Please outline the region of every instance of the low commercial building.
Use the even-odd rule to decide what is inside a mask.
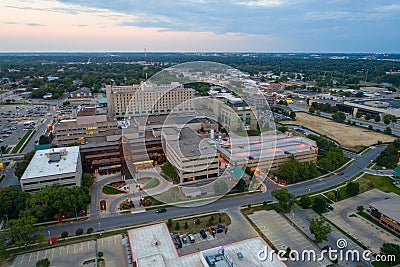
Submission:
[[[108,120],[106,115],[94,115],[90,116],[79,116],[74,119],[61,120],[54,125],[53,137],[54,136],[53,144],[57,146],[62,146],[67,145],[72,143],[85,144],[85,138],[93,136],[104,136],[108,130],[114,130],[118,129],[118,122],[115,120]]]
[[[400,234],[400,214],[399,210],[400,196],[396,196],[390,198],[375,202],[369,204],[369,215],[375,220],[385,227],[399,234]]]
[[[382,118],[386,115],[390,115],[396,118],[400,118],[400,100],[394,99],[381,99],[377,100],[366,100],[344,101],[343,103],[337,104],[338,109],[344,112],[355,115],[359,112],[362,114],[369,114],[372,116],[380,115]]]
[[[90,88],[82,87],[84,88],[79,88],[79,89],[70,93],[70,97],[68,97],[74,99],[87,98],[91,98],[92,96],[92,94]]]
[[[203,250],[196,249],[196,252],[184,255],[180,255],[175,246],[176,239],[181,237],[174,235],[175,241],[173,239],[165,223],[160,223],[127,230],[129,249],[128,263],[135,267],[152,266],[177,267],[185,267],[189,266],[196,267],[227,267],[242,266],[287,267],[273,252],[269,254],[267,260],[259,259],[258,255],[260,250],[273,251],[261,237],[255,237]],[[188,243],[187,246],[197,246],[196,243]]]
[[[72,147],[47,149],[45,150],[40,150],[36,152],[20,180],[21,187],[24,192],[34,193],[39,191],[46,186],[58,185],[65,187],[80,186],[81,184],[82,168],[81,159],[79,151],[79,146],[74,146]]]

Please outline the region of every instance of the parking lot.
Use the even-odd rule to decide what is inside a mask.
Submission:
[[[400,239],[391,234],[386,231],[363,218],[357,215],[357,207],[360,206],[368,207],[369,203],[384,199],[391,196],[397,196],[393,193],[385,193],[376,189],[374,189],[358,195],[332,204],[335,210],[324,214],[324,216],[335,224],[341,229],[352,236],[366,246],[371,248],[374,253],[378,253],[381,246],[384,242],[395,243],[400,243]]]
[[[275,247],[280,250],[286,250],[289,246],[291,250],[295,250],[300,253],[305,250],[313,250],[317,252],[321,250],[316,246],[293,226],[284,218],[274,210],[268,211],[264,210],[262,211],[258,211],[248,216],[250,219],[256,226]],[[287,262],[288,266],[318,266],[322,265],[326,266],[330,264],[331,261],[325,260],[322,262],[312,262],[308,261],[292,262]]]
[[[35,267],[37,261],[46,258],[48,258],[52,266],[66,267],[75,266],[84,266],[83,262],[90,260],[95,258],[95,241],[87,241],[84,242],[68,245],[52,248],[35,252],[20,255],[16,257],[13,266]],[[98,252],[104,252],[105,267],[122,267],[127,266],[127,258],[125,254],[125,249],[122,244],[122,235],[117,235],[99,239],[97,240]],[[94,266],[93,265],[86,265],[88,266]]]

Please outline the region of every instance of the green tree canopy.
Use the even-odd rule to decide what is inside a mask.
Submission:
[[[358,194],[359,192],[359,183],[357,182],[352,181],[348,183],[346,187],[346,193],[350,196],[354,196]]]
[[[36,236],[34,235],[35,231],[36,233],[37,227],[33,225],[37,223],[37,219],[33,216],[26,212],[20,211],[19,217],[20,218],[9,221],[11,222],[11,226],[9,231],[7,234],[11,239],[11,243],[16,244],[14,245],[20,246],[34,242],[36,240]]]
[[[321,216],[319,218],[317,217],[312,218],[310,222],[309,228],[310,232],[314,235],[317,243],[319,243],[323,241],[323,240],[327,241],[327,234],[330,233],[331,229],[331,228],[328,222]]]
[[[274,189],[271,193],[278,201],[280,206],[281,206],[284,211],[289,212],[294,204],[295,195],[291,194],[288,190],[287,188],[283,188],[278,190],[276,189]]]
[[[399,244],[387,243],[383,243],[380,249],[380,253],[383,255],[395,255],[395,261],[390,263],[392,264],[391,265],[395,266],[395,265],[400,263],[400,246]]]
[[[312,209],[319,214],[320,214],[326,211],[326,202],[325,198],[319,195],[315,197],[312,202]]]

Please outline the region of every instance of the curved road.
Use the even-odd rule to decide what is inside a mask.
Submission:
[[[96,230],[102,230],[122,226],[143,223],[160,220],[166,220],[167,218],[176,217],[199,213],[203,212],[207,212],[225,209],[229,207],[238,207],[249,204],[262,202],[268,200],[274,200],[269,189],[264,193],[257,194],[240,197],[221,199],[204,206],[182,208],[178,207],[168,208],[168,212],[159,214],[151,211],[141,213],[113,216],[114,217],[98,218],[92,219],[82,222],[68,224],[64,224],[50,227],[44,229],[40,232],[46,234],[49,229],[53,235],[60,235],[63,230],[73,234],[79,228],[85,229],[92,227]],[[297,195],[305,194],[311,192],[315,192],[338,184],[354,176],[360,172],[386,148],[382,146],[373,148],[365,154],[361,156],[349,167],[343,171],[343,175],[336,175],[325,178],[318,178],[301,183],[288,186],[289,191]]]

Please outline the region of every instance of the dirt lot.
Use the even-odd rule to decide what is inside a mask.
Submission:
[[[354,126],[350,126],[345,124],[334,122],[334,121],[317,116],[310,115],[305,113],[298,113],[296,117],[296,121],[292,121],[282,122],[288,124],[294,124],[307,127],[307,128],[320,134],[325,135],[335,140],[339,143],[345,148],[354,149],[358,150],[358,148],[364,146],[369,146],[378,143],[378,141],[386,142],[390,142],[394,140],[394,137],[366,129]]]

